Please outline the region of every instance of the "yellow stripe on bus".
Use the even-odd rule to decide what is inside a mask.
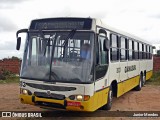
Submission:
[[[146,80],[148,80],[152,77],[153,71],[150,71],[146,73]]]
[[[139,84],[139,82],[140,76],[136,76],[136,77],[131,78],[119,83],[118,84],[118,90],[117,97],[121,96],[122,95],[132,89]]]
[[[139,83],[140,76],[138,74],[138,76],[128,79],[122,82],[118,83],[118,88],[117,97],[118,97],[129,91],[138,85]],[[148,71],[146,74],[146,80],[149,80],[151,78],[153,71]]]

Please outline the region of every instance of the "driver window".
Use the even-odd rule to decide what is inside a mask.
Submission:
[[[108,55],[108,51],[106,51],[104,50],[104,46],[105,42],[104,42],[106,38],[102,36],[98,36],[98,40],[97,43],[98,41],[97,45],[98,43],[97,48],[96,55],[97,63],[98,63],[96,67],[96,79],[98,79],[104,77],[107,71],[107,65]]]

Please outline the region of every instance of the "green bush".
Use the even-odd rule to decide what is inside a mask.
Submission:
[[[6,69],[1,69],[0,78],[0,84],[13,83],[18,83],[19,81],[19,77],[9,71],[5,70]]]
[[[151,78],[147,83],[149,84],[156,85],[160,85],[160,71],[156,71],[158,72],[154,72]]]
[[[1,69],[0,80],[5,80],[9,78],[9,77],[13,77],[16,76],[16,75],[9,71],[4,69]]]

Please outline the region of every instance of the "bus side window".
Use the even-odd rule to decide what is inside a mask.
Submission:
[[[128,52],[129,56],[128,55],[128,60],[133,60],[133,41],[131,40],[129,40],[129,48]]]
[[[149,59],[152,59],[152,52],[153,54],[152,48],[153,47],[149,46]]]
[[[146,45],[146,59],[148,59],[148,45]]]
[[[138,59],[138,53],[139,55],[138,50],[138,44],[135,40],[134,42],[134,59],[138,60],[136,59]]]
[[[107,52],[108,51],[104,50],[105,38],[106,37],[99,36],[99,40],[100,52],[100,58],[101,62],[99,63],[103,64],[107,64]]]
[[[118,39],[118,36],[114,34],[111,34],[110,37],[110,41],[111,39],[110,44],[111,48],[110,49],[110,57],[111,61],[115,61],[119,60],[119,56],[118,45],[118,41],[117,43]]]
[[[146,59],[146,46],[147,45],[143,44],[143,59]]]
[[[122,61],[127,60],[127,55],[128,57],[127,52],[127,42],[126,38],[122,37],[120,37],[121,44],[120,51],[120,60]]]
[[[149,59],[149,45],[147,45],[147,51],[148,49],[147,55],[147,59]]]
[[[139,59],[142,59],[142,43],[139,43]]]

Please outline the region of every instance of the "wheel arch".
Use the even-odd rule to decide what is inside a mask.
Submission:
[[[112,87],[113,95],[115,97],[117,97],[118,88],[118,84],[117,80],[114,80],[112,81],[110,86]]]

